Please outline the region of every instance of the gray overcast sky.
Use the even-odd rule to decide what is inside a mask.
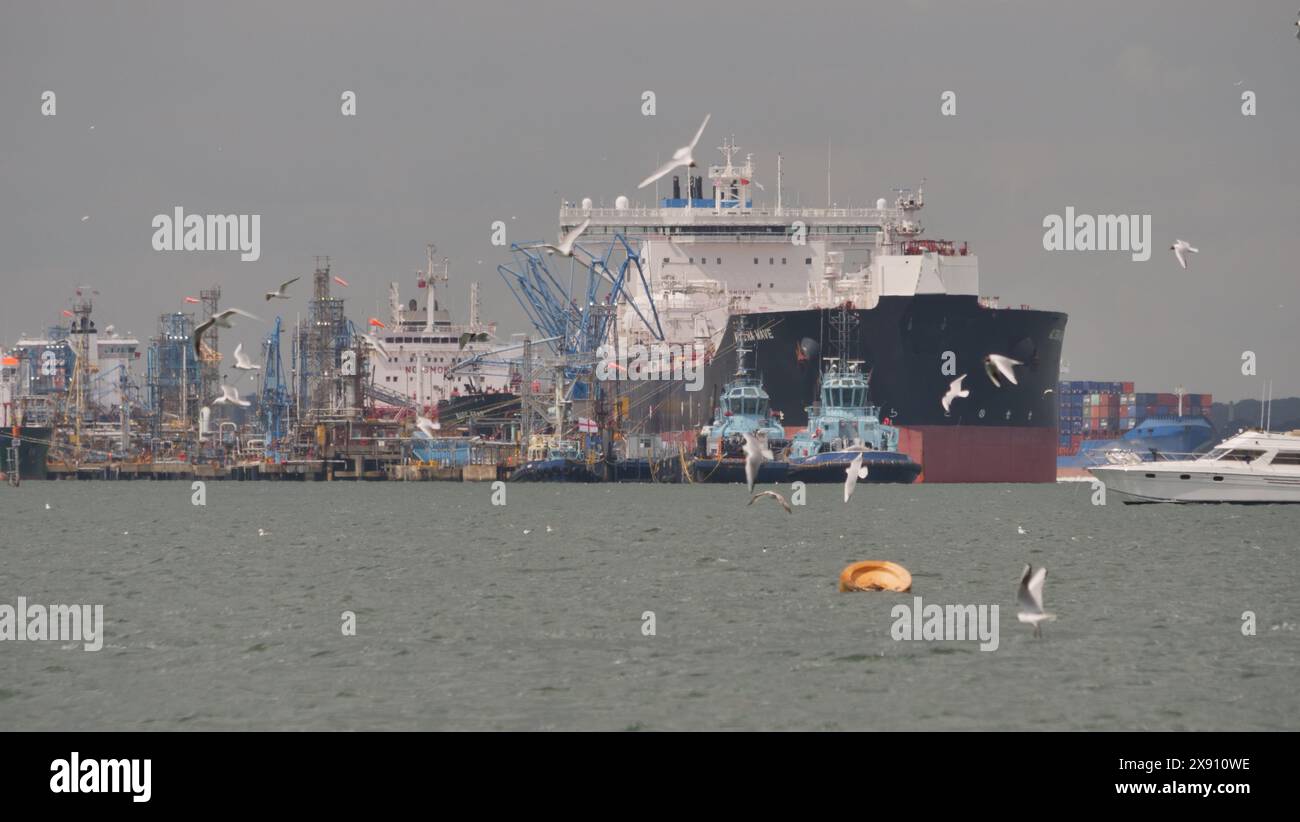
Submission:
[[[494,269],[509,256],[489,243],[491,221],[506,220],[513,240],[554,237],[559,200],[636,195],[635,183],[712,112],[705,147],[733,132],[770,183],[778,150],[784,154],[788,197],[824,202],[826,140],[833,142],[834,200],[863,205],[926,176],[928,235],[970,241],[980,256],[983,294],[1070,313],[1065,356],[1074,379],[1134,379],[1142,390],[1171,390],[1176,383],[1224,399],[1259,396],[1259,379],[1240,376],[1240,352],[1253,349],[1277,396],[1300,393],[1296,332],[1300,308],[1296,239],[1300,222],[1300,42],[1295,38],[1296,2],[933,2],[372,3],[0,2],[0,342],[56,323],[77,282],[98,286],[97,319],[146,338],[185,295],[220,281],[228,304],[266,313],[260,294],[289,275],[310,273],[313,254],[328,254],[349,282],[349,316],[364,322],[396,278],[407,288],[430,240],[452,260],[452,305],[463,314],[470,279],[483,282],[484,311],[508,330],[525,330],[523,317]],[[179,204],[192,213],[261,213],[262,259],[242,264],[235,253],[155,253],[149,221]],[[1128,254],[1044,252],[1042,219],[1071,205],[1082,213],[1150,213],[1155,237],[1151,262],[1133,263]],[[1185,272],[1178,268],[1168,247],[1179,236],[1202,249]],[[1242,117],[1240,94],[1249,88],[1258,97],[1258,115]],[[340,116],[340,93],[358,94],[358,117]],[[657,92],[658,116],[640,116],[642,91]],[[957,117],[940,116],[940,94],[957,93]],[[57,93],[57,116],[40,116],[41,92]],[[291,320],[302,300],[278,304]],[[242,335],[254,350],[264,329]]]

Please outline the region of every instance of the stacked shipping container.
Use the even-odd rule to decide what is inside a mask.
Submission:
[[[1176,416],[1179,412],[1178,396],[1170,393],[1136,393],[1132,382],[1080,381],[1063,381],[1058,384],[1059,420],[1058,455],[1074,455],[1084,440],[1117,438],[1136,426],[1139,421],[1153,416]],[[1208,416],[1212,400],[1211,394],[1184,394],[1182,405],[1182,414]]]

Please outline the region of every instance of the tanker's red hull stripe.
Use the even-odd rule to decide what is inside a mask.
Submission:
[[[924,468],[917,482],[959,483],[966,482],[1056,482],[1057,430],[1053,427],[937,426],[900,426],[900,450]]]

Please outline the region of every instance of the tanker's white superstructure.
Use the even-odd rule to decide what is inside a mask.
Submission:
[[[599,245],[617,233],[640,245],[641,261],[667,342],[689,343],[707,336],[716,344],[731,313],[770,312],[836,306],[848,301],[858,308],[872,309],[882,296],[908,296],[922,294],[978,295],[978,259],[964,246],[918,239],[922,231],[917,212],[924,206],[923,193],[900,190],[892,208],[880,199],[874,208],[832,206],[819,208],[783,205],[779,170],[775,205],[753,205],[754,169],[752,155],[736,166],[734,141],[728,140],[720,148],[725,162],[710,167],[707,176],[689,180],[689,194],[702,194],[705,182],[712,186],[712,197],[681,197],[678,177],[671,177],[675,195],[649,207],[633,206],[621,195],[613,208],[594,207],[588,199],[578,205],[566,204],[560,210],[560,235],[590,218],[583,241]],[[647,314],[651,305],[638,281],[629,280],[618,320],[623,343],[640,341],[647,333],[630,302]]]

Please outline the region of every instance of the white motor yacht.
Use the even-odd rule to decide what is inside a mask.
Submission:
[[[1125,502],[1300,503],[1300,431],[1274,433],[1251,430],[1229,437],[1212,450],[1196,458],[1144,461],[1128,460],[1119,455],[1107,455],[1109,464],[1093,466],[1088,469],[1110,491],[1120,495]]]

